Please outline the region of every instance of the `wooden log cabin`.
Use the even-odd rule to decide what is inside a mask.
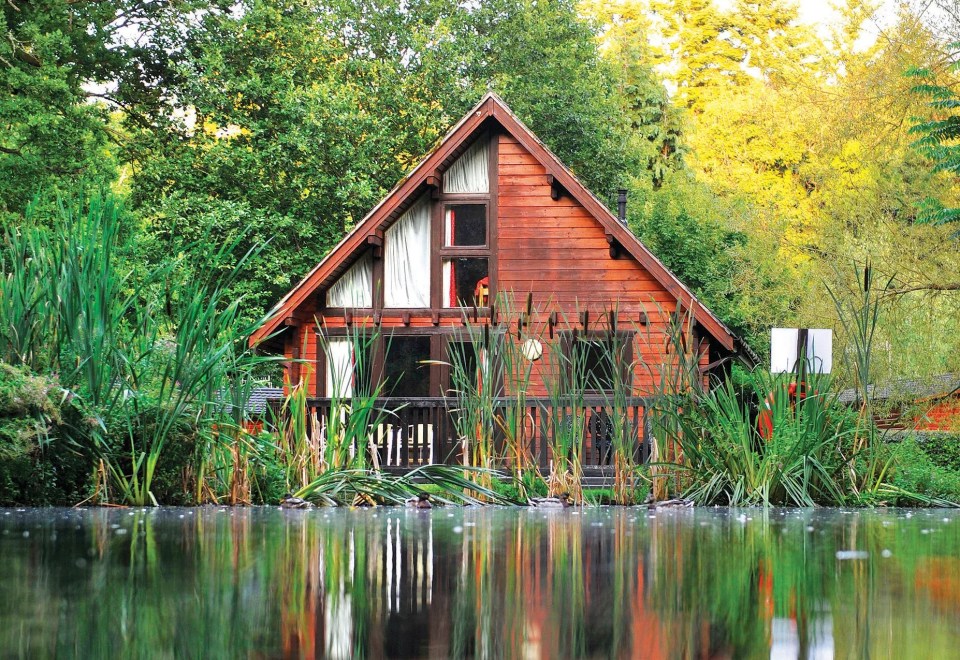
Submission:
[[[525,339],[535,332],[546,332],[560,340],[535,344],[544,354],[533,367],[526,393],[535,452],[543,465],[549,461],[543,407],[549,378],[559,361],[550,359],[550,350],[569,350],[571,336],[589,348],[592,337],[609,330],[613,319],[626,344],[633,370],[630,418],[640,448],[645,433],[643,396],[648,394],[667,355],[669,316],[684,313],[704,373],[736,358],[744,349],[738,338],[635,237],[511,111],[497,95],[489,93],[450,130],[443,140],[276,306],[270,320],[251,339],[251,345],[288,356],[287,385],[302,383],[321,419],[329,412],[330,395],[350,395],[350,384],[339,385],[338,370],[351,368],[350,338],[358,327],[374,328],[384,339],[371,347],[372,378],[383,382],[384,407],[398,411],[392,428],[407,429],[408,442],[392,438],[381,463],[395,467],[457,459],[459,443],[450,421],[450,352],[465,339],[464,327],[481,325]],[[587,432],[584,465],[605,462],[598,433]],[[597,414],[608,405],[601,384],[590,387],[586,402]],[[604,369],[588,364],[598,375]]]

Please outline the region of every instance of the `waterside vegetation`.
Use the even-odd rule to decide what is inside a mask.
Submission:
[[[876,429],[869,386],[894,377],[927,378],[960,371],[958,214],[957,13],[948,0],[901,4],[886,19],[878,2],[840,1],[828,36],[803,22],[795,3],[687,3],[670,0],[425,2],[314,0],[30,3],[13,0],[3,5],[0,56],[0,237],[0,503],[198,504],[276,502],[285,491],[344,504],[395,500],[427,490],[451,501],[525,501],[538,495],[632,503],[683,495],[700,503],[817,504],[943,503],[960,500],[960,468],[949,439],[897,439]],[[582,459],[591,418],[582,408],[591,384],[581,353],[561,351],[549,327],[502,331],[467,319],[462,343],[475,353],[451,358],[453,417],[466,461],[411,478],[389,477],[370,448],[370,430],[392,420],[372,379],[337,397],[326,416],[307,413],[305,389],[291,383],[282,412],[263,429],[246,418],[245,404],[260,379],[279,380],[276,359],[252,353],[244,341],[274,301],[329,251],[486,90],[494,90],[601,199],[610,203],[617,188],[628,189],[627,225],[722,321],[763,354],[769,327],[836,327],[840,373],[833,378],[792,379],[734,369],[729,380],[706,384],[684,315],[674,318],[669,360],[653,359],[642,328],[618,328],[615,309],[587,324],[561,319],[568,331],[591,324],[614,375],[648,371],[655,385],[648,408],[650,461],[638,460],[636,424],[620,413],[637,390],[629,378],[613,378],[603,393],[613,470],[607,492],[585,492]],[[552,462],[544,471],[533,455],[526,389],[532,370],[548,366],[546,424]],[[527,339],[544,344],[544,359],[535,367],[522,353]],[[353,362],[365,360],[373,327],[353,342]],[[769,399],[770,437],[757,432],[756,417]],[[838,391],[852,386],[860,393],[853,408],[839,401]],[[530,311],[501,299],[504,317]],[[621,330],[631,331],[635,350],[624,350]]]
[[[956,474],[943,467],[926,481],[916,478],[916,443],[893,444],[873,425],[868,390],[872,335],[885,289],[875,285],[870,267],[862,273],[860,305],[839,311],[856,352],[852,371],[863,386],[858,407],[841,404],[831,379],[809,373],[796,395],[796,377],[735,370],[724,382],[708,383],[684,313],[669,314],[671,343],[652,352],[644,327],[620,328],[615,309],[591,322],[585,315],[540,326],[496,324],[476,316],[464,318],[462,350],[451,358],[451,414],[461,450],[456,461],[430,460],[401,476],[382,469],[374,437],[396,412],[383,405],[383,385],[362,374],[374,343],[391,340],[359,318],[350,337],[350,369],[339,376],[352,383],[321,417],[309,413],[303,385],[291,387],[277,416],[264,426],[251,424],[245,409],[255,378],[276,368],[276,357],[254,355],[243,341],[254,327],[237,314],[242,301],[222,294],[238,270],[214,271],[205,279],[173,283],[173,267],[138,272],[126,261],[125,210],[107,196],[61,204],[53,228],[28,227],[4,237],[0,269],[0,503],[195,504],[277,502],[287,491],[320,504],[360,505],[399,504],[428,492],[439,503],[524,503],[535,496],[568,497],[574,504],[600,500],[626,505],[681,496],[701,504],[798,505],[946,504],[958,498]],[[586,391],[603,391],[604,430],[613,467],[607,493],[585,494],[582,464],[589,424]],[[549,470],[534,462],[526,394],[533,369],[541,369],[548,395],[542,411],[548,430]],[[654,391],[646,394],[647,429],[629,417],[627,401],[637,395],[634,377],[638,365],[655,376]],[[504,295],[495,306],[506,317],[537,318],[531,297],[520,307]],[[764,436],[755,420],[761,406],[767,406],[772,432]],[[638,461],[641,438],[650,435],[650,461]],[[587,350],[601,356],[601,366],[587,367]],[[545,358],[535,363],[525,352],[533,344]],[[592,333],[576,334],[584,322]]]

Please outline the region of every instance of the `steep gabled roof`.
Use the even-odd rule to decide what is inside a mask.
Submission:
[[[519,119],[495,93],[488,94],[452,128],[434,150],[430,153],[313,269],[273,308],[269,321],[250,337],[250,346],[256,345],[271,335],[285,318],[292,316],[297,308],[322,285],[343,270],[345,264],[365,246],[369,237],[378,235],[413,199],[444,166],[467,146],[489,121],[495,122],[532,154],[563,189],[589,212],[620,245],[650,273],[679,303],[692,312],[696,321],[724,348],[734,352],[737,340],[733,333],[709,310],[631,233]]]

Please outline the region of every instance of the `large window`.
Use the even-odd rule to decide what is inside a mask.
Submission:
[[[489,181],[490,139],[480,139],[466,150],[448,169],[444,176],[443,193],[440,198],[443,229],[440,250],[440,299],[442,308],[489,307],[491,294],[490,267],[491,260],[490,239],[490,185]]]
[[[384,266],[384,306],[388,308],[426,308],[430,306],[430,233],[430,201],[428,196],[424,196],[400,217],[385,233]]]
[[[598,331],[584,334],[578,333],[567,333],[564,342],[568,357],[568,367],[582,373],[585,391],[613,391],[618,381],[629,388],[632,381],[632,334],[624,332],[611,333]]]
[[[345,399],[354,396],[365,396],[372,393],[373,363],[369,339],[354,337],[332,337],[325,340],[322,346],[325,360],[325,396]]]
[[[383,378],[383,392],[385,396],[396,397],[430,397],[430,366],[428,362],[431,356],[431,337],[420,335],[414,336],[398,335],[385,339]]]

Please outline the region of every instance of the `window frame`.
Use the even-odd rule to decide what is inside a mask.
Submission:
[[[382,384],[385,373],[386,344],[391,340],[391,336],[417,336],[426,337],[430,339],[429,397],[442,397],[443,376],[441,360],[445,354],[444,342],[447,336],[446,332],[439,332],[435,329],[412,327],[397,327],[386,329],[379,329],[380,336],[373,343],[371,359],[371,377],[373,383]],[[316,371],[316,395],[321,398],[330,398],[330,393],[326,391],[326,376],[327,360],[326,353],[321,348],[319,336],[317,340]],[[327,338],[341,338],[352,334],[351,327],[326,328],[322,331],[314,330],[316,335],[325,334]],[[412,398],[410,397],[386,397],[382,394],[380,398]]]
[[[425,369],[428,378],[427,395],[406,396],[402,395],[396,396],[383,390],[383,398],[418,398],[434,396],[435,386],[435,370],[436,356],[434,334],[421,331],[392,331],[380,336],[375,350],[374,361],[374,371],[377,383],[384,388],[388,385],[385,381],[386,375],[388,349],[396,339],[413,338],[428,339],[428,349],[427,358],[430,362]]]
[[[456,343],[474,344],[482,341],[482,331],[478,329],[468,330],[464,329],[442,334],[443,342],[442,346],[443,350],[442,364],[443,368],[440,374],[441,380],[442,396],[450,397],[455,395],[452,386],[452,374],[451,347]],[[502,355],[496,351],[491,352],[490,372],[500,375],[499,382],[493,384],[495,389],[502,389],[505,375],[502,369]],[[495,332],[498,336],[496,341],[511,340],[505,336],[507,330],[502,327],[491,327],[489,331],[492,336]]]
[[[596,329],[594,330],[565,330],[561,331],[560,347],[565,356],[570,356],[570,351],[574,347],[573,340],[576,335],[577,342],[585,342],[596,343],[607,338],[611,335],[611,331],[606,329]],[[632,384],[635,374],[631,373],[634,357],[634,341],[636,333],[632,330],[617,329],[613,334],[620,338],[625,351],[624,360],[621,366],[622,370],[621,379]],[[613,389],[597,388],[595,383],[586,382],[584,386],[584,393],[590,395],[608,394],[613,392]],[[571,367],[568,361],[564,367],[568,373]]]
[[[478,306],[479,309],[488,309],[495,299],[497,290],[497,217],[496,206],[498,202],[498,156],[499,134],[494,131],[486,131],[476,139],[488,141],[488,193],[444,193],[442,181],[435,194],[433,214],[433,233],[434,255],[432,267],[432,281],[437,284],[433,287],[431,302],[436,310],[464,310],[473,308],[458,305],[446,306],[443,288],[443,267],[445,261],[456,258],[482,258],[487,260],[487,275],[489,283],[489,292],[486,305]],[[455,204],[484,204],[486,221],[486,244],[482,246],[447,246],[445,238],[446,234],[446,217],[447,207]]]

